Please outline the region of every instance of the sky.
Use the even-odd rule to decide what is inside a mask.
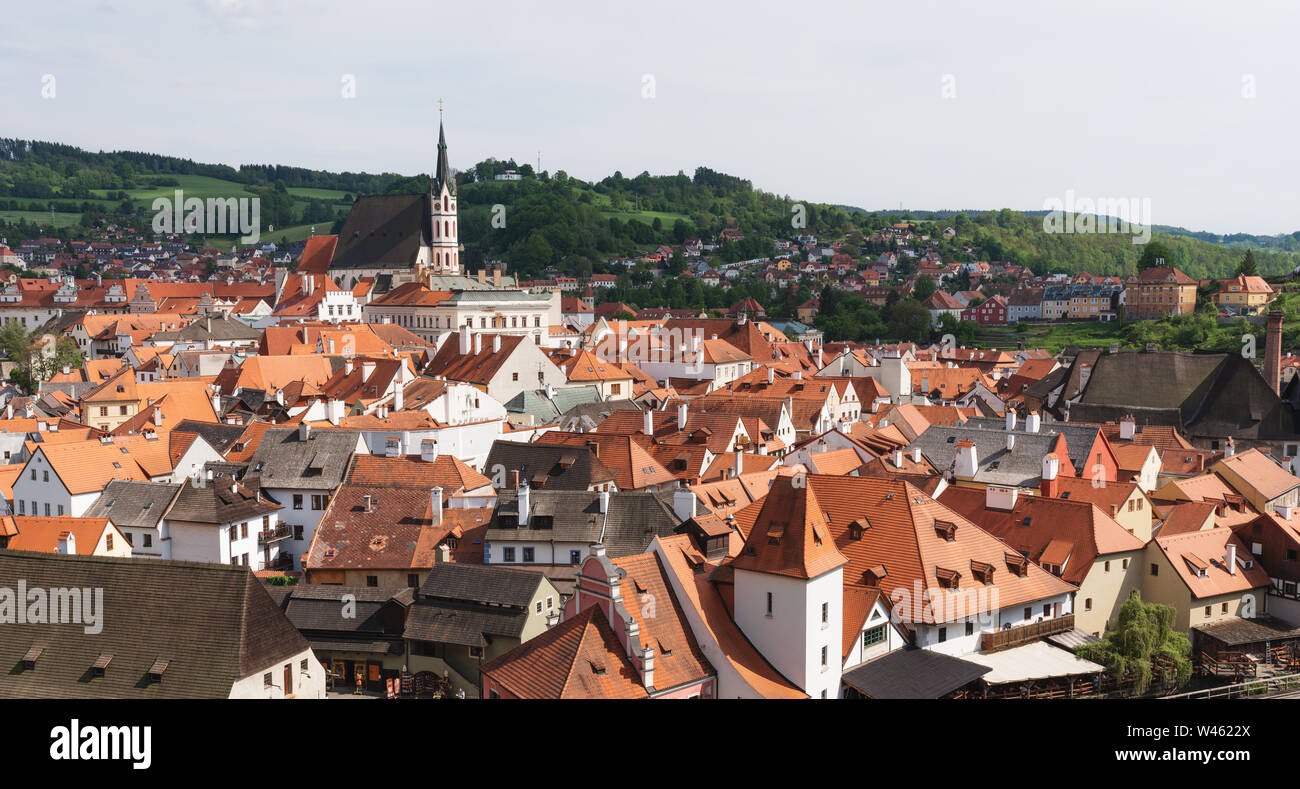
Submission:
[[[435,2],[252,0],[63,0],[6,6],[0,48],[0,136],[63,142],[92,150],[141,150],[224,164],[273,163],[340,171],[427,173],[433,169],[441,98],[452,165],[464,169],[488,157],[524,161],[589,181],[612,175],[692,173],[698,165],[749,179],[757,188],[796,199],[877,209],[1043,209],[1051,199],[1149,199],[1149,222],[1215,232],[1290,233],[1300,229],[1297,131],[1300,127],[1300,2],[1096,1],[1087,3],[927,0],[616,2]]]

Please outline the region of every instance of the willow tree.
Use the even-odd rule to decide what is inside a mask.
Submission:
[[[1185,633],[1173,629],[1175,611],[1172,607],[1156,603],[1144,603],[1138,591],[1133,591],[1119,610],[1116,629],[1108,632],[1099,641],[1077,647],[1075,652],[1078,657],[1104,665],[1118,679],[1130,671],[1134,679],[1134,693],[1141,695],[1149,689],[1152,679],[1152,661],[1159,656],[1168,659],[1173,665],[1172,675],[1163,678],[1177,686],[1183,686],[1191,677],[1190,641]]]

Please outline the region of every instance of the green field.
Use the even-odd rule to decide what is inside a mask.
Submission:
[[[1042,348],[1055,353],[1067,347],[1089,348],[1106,347],[1113,342],[1123,342],[1119,339],[1121,323],[1115,322],[1100,322],[1090,321],[1047,324],[1029,324],[1029,329],[1022,333],[1016,331],[1014,327],[984,327],[977,333],[976,343],[982,347],[1010,350],[1017,349],[1022,342],[1026,348]]]
[[[345,191],[320,188],[300,187],[289,187],[287,191],[293,196],[297,198],[316,199],[322,199],[334,202],[341,202],[349,194]]]
[[[51,214],[49,212],[29,211],[0,211],[0,219],[9,222],[17,222],[23,220],[45,227],[49,227]],[[55,226],[61,228],[77,224],[81,218],[81,213],[56,212],[54,216]]]
[[[158,197],[173,198],[177,189],[183,190],[185,198],[194,197],[202,198],[253,197],[253,193],[247,190],[245,185],[231,181],[198,175],[178,175],[174,176],[160,175],[159,177],[173,178],[178,182],[178,186],[169,186],[149,187],[126,190],[127,194],[134,200],[148,203]],[[104,198],[107,194],[106,190],[92,190],[97,197]],[[138,180],[147,181],[150,176],[140,176]]]

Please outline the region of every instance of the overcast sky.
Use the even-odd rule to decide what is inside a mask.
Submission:
[[[433,168],[439,98],[443,99],[452,166],[465,168],[489,156],[525,161],[591,181],[613,173],[690,174],[699,164],[752,180],[756,187],[800,199],[878,208],[1036,210],[1050,198],[1150,198],[1152,222],[1218,232],[1288,233],[1300,229],[1297,206],[1300,117],[1300,4],[1293,2],[908,2],[715,2],[434,2],[250,0],[64,1],[6,5],[0,48],[0,136],[60,141],[93,150],[143,150],[220,163],[280,163],[332,170],[427,172]],[[41,96],[52,74],[54,98]]]

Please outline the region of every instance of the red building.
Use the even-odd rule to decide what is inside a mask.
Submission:
[[[1002,295],[996,295],[976,306],[969,306],[961,312],[961,321],[973,321],[983,325],[1005,325],[1007,321],[1007,301]]]

